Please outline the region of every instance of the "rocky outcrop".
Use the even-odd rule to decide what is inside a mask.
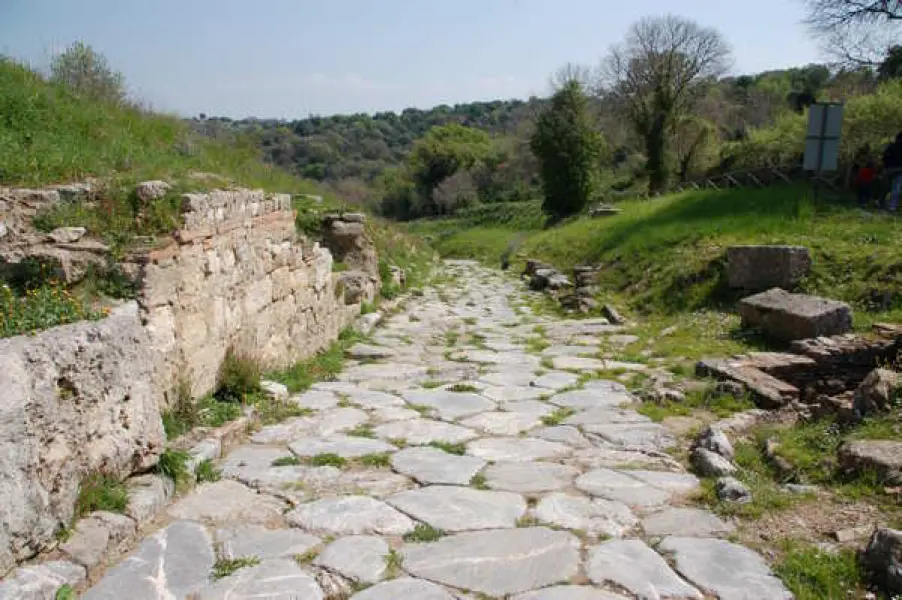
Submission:
[[[878,528],[872,535],[866,548],[861,554],[861,563],[872,581],[884,591],[892,595],[902,593],[902,531],[886,528]]]
[[[267,368],[281,367],[308,357],[330,344],[359,314],[361,300],[372,300],[378,288],[378,279],[364,271],[333,273],[333,255],[328,249],[297,236],[290,195],[280,194],[268,195],[261,191],[237,190],[183,195],[183,226],[167,245],[135,258],[142,263],[143,283],[140,299],[158,366],[160,385],[166,390],[174,390],[181,379],[190,382],[195,396],[212,391],[219,366],[229,350],[258,359]],[[362,233],[363,224],[358,220],[332,220],[332,240],[342,242],[346,260],[360,260],[362,267],[373,268],[375,252]]]
[[[838,457],[841,468],[848,473],[852,473],[862,475],[872,473],[881,481],[889,485],[902,485],[902,442],[886,440],[857,440],[844,443],[838,450]]]
[[[863,417],[876,415],[885,412],[898,405],[902,391],[902,374],[888,369],[879,368],[872,370],[855,391],[853,397],[853,407],[856,414]]]
[[[790,289],[796,286],[811,268],[811,260],[808,248],[799,246],[746,245],[729,247],[727,251],[727,274],[730,287],[753,291],[761,291],[775,287]]]
[[[107,319],[58,327],[32,336],[21,336],[0,340],[0,387],[5,395],[0,407],[0,573],[52,544],[56,530],[71,523],[80,483],[89,474],[102,473],[121,478],[153,466],[164,445],[164,435],[159,411],[160,401],[154,383],[152,351],[134,302],[116,308]]]
[[[852,326],[852,318],[850,308],[846,303],[804,294],[793,294],[777,287],[768,291],[743,299],[739,304],[739,312],[742,318],[742,327],[762,329],[767,335],[780,340],[788,341],[842,334],[850,330]]]

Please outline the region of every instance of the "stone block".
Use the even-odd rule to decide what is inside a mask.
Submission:
[[[841,334],[850,330],[852,326],[852,317],[850,308],[846,303],[814,296],[799,294],[793,294],[779,288],[775,288],[744,299],[738,304],[743,327],[760,328],[767,334],[777,339],[788,341]]]
[[[891,485],[902,485],[902,442],[886,440],[858,440],[844,443],[839,449],[838,456],[841,468],[847,472],[860,474],[875,473],[882,482]]]
[[[159,409],[162,399],[154,383],[154,359],[134,302],[115,309],[107,319],[52,328],[33,336],[19,336],[0,340],[0,388],[5,392],[0,407],[0,488],[0,573],[17,561],[28,558],[52,543],[59,524],[71,522],[82,476],[87,473],[102,472],[121,478],[153,466],[164,445],[164,435]]]
[[[867,546],[861,555],[861,564],[868,573],[872,582],[891,595],[902,593],[902,531],[886,528],[879,528],[874,532]]]
[[[754,291],[766,290],[773,287],[792,288],[807,274],[811,266],[811,260],[808,248],[799,246],[746,245],[729,247],[727,251],[728,266],[727,273],[730,287]]]
[[[696,367],[696,374],[700,377],[711,377],[723,381],[732,381],[741,384],[748,390],[756,404],[763,408],[778,408],[794,400],[798,400],[800,395],[799,389],[784,381],[768,374],[756,367],[747,365],[740,359],[735,360],[725,359],[706,359],[699,362]]]

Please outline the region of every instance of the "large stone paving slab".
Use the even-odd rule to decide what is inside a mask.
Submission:
[[[586,586],[566,585],[560,585],[515,596],[514,595],[513,600],[629,600],[624,596]]]
[[[659,488],[670,492],[674,494],[684,495],[693,492],[699,488],[700,483],[697,477],[689,473],[679,473],[664,471],[638,470],[623,470],[622,473]]]
[[[701,510],[689,508],[670,507],[660,512],[646,516],[642,522],[643,529],[648,536],[666,536],[671,535],[701,537],[715,537],[733,532],[736,527],[725,522],[711,513]]]
[[[682,599],[702,600],[703,596],[699,591],[680,578],[667,564],[665,560],[639,539],[629,540],[610,540],[590,549],[586,569],[588,577],[595,583],[600,585],[612,583],[641,598],[650,599]]]
[[[494,437],[496,438],[483,438],[470,442],[467,446],[467,453],[489,461],[526,461],[561,458],[567,455],[572,451],[570,447],[560,443],[531,438]]]
[[[723,600],[752,600],[757,599],[790,600],[794,597],[771,572],[764,560],[752,550],[723,540],[680,537],[668,537],[659,546],[660,551],[673,555],[677,570],[701,589]]]
[[[437,484],[468,485],[473,476],[486,465],[486,461],[475,457],[452,455],[435,448],[427,447],[411,447],[400,451],[392,455],[391,460],[392,467],[397,471],[411,477],[424,484]]]
[[[612,409],[626,403],[630,403],[633,399],[631,395],[625,391],[604,389],[581,389],[562,393],[551,397],[548,401],[555,405],[577,409],[604,408]]]
[[[240,522],[258,524],[279,522],[285,506],[283,502],[271,496],[259,493],[235,481],[225,480],[217,482],[201,484],[191,493],[168,508],[167,513],[171,518],[202,521],[220,524]]]
[[[533,386],[547,390],[560,390],[577,384],[579,377],[572,373],[557,371],[552,371],[536,378],[531,382]]]
[[[210,586],[199,594],[199,600],[253,600],[263,598],[270,600],[324,600],[324,595],[313,575],[303,570],[294,559],[268,559],[255,566],[243,568]]]
[[[559,490],[571,486],[574,480],[580,473],[577,469],[561,464],[538,462],[500,462],[488,467],[484,473],[487,485],[493,489],[524,493],[535,493]]]
[[[490,399],[499,402],[510,402],[537,399],[550,392],[547,390],[526,386],[490,386],[481,391],[481,394]]]
[[[581,433],[577,427],[561,425],[540,428],[531,432],[531,436],[550,441],[563,443],[573,448],[584,448],[592,445],[590,441]]]
[[[473,393],[463,393],[444,390],[424,390],[426,391],[411,392],[404,394],[404,398],[409,404],[430,407],[439,418],[451,421],[467,416],[495,409],[495,403],[480,395]]]
[[[276,444],[287,443],[303,435],[313,435],[326,436],[350,430],[367,422],[369,417],[364,411],[354,408],[345,407],[323,411],[314,416],[292,418],[278,424],[265,427],[252,436],[251,441],[257,444]]]
[[[543,416],[549,415],[555,411],[557,407],[549,404],[547,402],[534,400],[525,400],[523,401],[509,402],[503,403],[501,407],[503,411],[529,414],[535,416],[538,420]]]
[[[409,420],[383,424],[374,428],[375,435],[384,440],[392,440],[401,439],[412,445],[423,445],[435,442],[461,443],[475,438],[478,434],[471,429],[448,423],[427,419],[413,419]]]
[[[410,518],[381,501],[363,496],[346,496],[338,498],[329,498],[301,505],[286,515],[287,521],[293,525],[309,531],[340,535],[381,534],[386,535],[402,535],[414,530],[414,523]]]
[[[215,560],[212,540],[208,532],[200,524],[186,521],[178,521],[145,539],[134,553],[108,571],[98,584],[83,594],[82,600],[159,600],[163,598],[184,598],[199,591],[206,586]]]
[[[593,536],[604,535],[610,537],[622,537],[637,527],[639,520],[626,505],[620,502],[598,498],[594,499],[562,493],[553,493],[545,496],[536,508],[534,514],[541,522],[564,528],[584,531]]]
[[[358,458],[366,455],[383,453],[395,451],[396,447],[381,440],[355,436],[334,435],[327,437],[302,437],[290,443],[289,448],[296,455],[300,457],[311,457],[322,454],[335,454],[344,458]]]
[[[455,486],[435,486],[402,492],[386,498],[386,502],[403,512],[438,529],[453,532],[472,530],[515,527],[518,518],[525,513],[527,506],[522,496],[510,492],[487,491]]]
[[[579,410],[564,421],[564,425],[581,426],[588,433],[593,432],[595,426],[604,426],[622,424],[636,424],[651,423],[650,419],[631,409],[615,408],[590,408]]]
[[[523,412],[502,412],[494,411],[476,415],[462,421],[461,425],[493,435],[503,435],[512,436],[540,425],[540,417],[535,414]]]
[[[577,488],[589,494],[621,502],[628,506],[644,508],[664,505],[669,501],[671,494],[661,489],[617,471],[609,469],[596,469],[578,478],[574,484]]]
[[[637,424],[629,423],[625,424],[599,425],[587,425],[582,427],[585,432],[594,434],[613,444],[629,448],[652,449],[662,450],[673,447],[676,443],[670,432],[664,427],[655,423]]]
[[[455,597],[442,587],[433,583],[419,579],[405,577],[378,584],[352,596],[350,600],[455,600]]]
[[[371,584],[377,583],[386,577],[386,556],[389,552],[389,547],[384,539],[373,536],[349,536],[335,541],[325,548],[314,561],[314,565],[320,566],[344,576],[353,581]]]
[[[289,399],[300,407],[315,410],[326,410],[336,408],[339,403],[339,397],[334,393],[330,391],[318,390],[311,390],[302,394],[293,396]]]
[[[480,377],[480,381],[493,386],[507,387],[508,386],[529,386],[532,381],[536,378],[534,367],[529,366],[527,367],[503,368],[486,374]]]
[[[84,567],[67,561],[49,561],[41,564],[23,566],[10,573],[0,584],[0,600],[41,600],[54,598],[58,589],[64,585],[68,585],[74,588],[86,579],[86,571]]]
[[[539,527],[464,533],[447,537],[433,543],[408,545],[402,549],[404,569],[414,576],[462,589],[494,596],[500,596],[533,590],[566,580],[576,575],[579,565],[579,540],[571,534]]]
[[[247,525],[243,526],[221,529],[216,531],[216,539],[219,549],[219,553],[222,558],[233,559],[244,557],[255,557],[259,559],[281,558],[302,555],[321,543],[320,538],[305,533],[295,529],[267,529],[261,526]]]
[[[605,442],[600,442],[589,448],[579,448],[567,459],[568,463],[591,469],[598,468],[612,468],[635,469],[639,468],[658,469],[681,469],[681,465],[668,455],[661,452],[650,452],[635,450],[627,450],[613,446]]]

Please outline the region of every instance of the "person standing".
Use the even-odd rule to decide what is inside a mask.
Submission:
[[[883,156],[883,164],[884,170],[888,179],[891,183],[891,188],[889,200],[887,208],[892,212],[896,211],[899,203],[900,195],[902,195],[902,132],[899,132],[893,142],[886,147]]]

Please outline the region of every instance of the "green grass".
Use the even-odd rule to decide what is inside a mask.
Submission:
[[[475,393],[479,391],[477,387],[471,384],[457,383],[447,388],[450,392],[465,393]]]
[[[434,441],[429,443],[429,446],[439,449],[449,454],[458,455],[465,455],[466,447],[464,443],[453,443],[442,441]]]
[[[20,296],[11,288],[0,281],[0,338],[32,333],[52,327],[89,319],[95,320],[105,317],[108,311],[95,310],[73,295],[60,284],[50,281],[28,290]]]
[[[208,459],[203,459],[197,466],[195,470],[196,483],[214,482],[219,481],[222,475],[221,470],[216,467],[212,460]]]
[[[551,414],[541,417],[542,423],[547,426],[555,426],[559,425],[568,418],[574,414],[574,409],[567,407],[558,407]]]
[[[167,448],[161,455],[155,468],[158,473],[169,478],[178,485],[189,481],[191,474],[187,464],[190,459],[190,455],[187,451],[170,448]]]
[[[393,549],[385,556],[386,568],[386,579],[394,579],[400,576],[402,571],[403,558],[401,554]]]
[[[302,392],[310,388],[315,382],[332,380],[342,371],[345,357],[345,350],[364,338],[348,328],[340,334],[339,339],[332,343],[329,348],[317,355],[307,360],[299,362],[285,370],[267,374],[267,378],[285,384],[292,393]]]
[[[190,389],[184,385],[179,388],[177,399],[173,407],[163,413],[162,418],[167,439],[173,440],[199,426],[210,427],[219,427],[242,416],[242,407],[239,403],[219,401],[213,395],[207,395],[197,400],[193,400],[190,396]]]
[[[260,558],[251,556],[232,559],[219,559],[213,566],[213,570],[212,575],[213,579],[219,579],[227,577],[233,574],[237,571],[242,568],[252,567],[260,564]]]
[[[801,290],[851,302],[858,311],[855,325],[864,326],[875,320],[895,320],[902,315],[902,280],[896,276],[902,262],[896,249],[902,240],[898,217],[858,210],[854,199],[827,194],[814,206],[808,189],[797,185],[756,190],[692,191],[649,200],[620,201],[621,215],[605,219],[575,218],[544,230],[538,227],[472,226],[458,218],[415,223],[413,229],[434,237],[434,247],[447,256],[484,259],[495,265],[506,244],[519,234],[524,238],[513,271],[525,257],[544,259],[566,272],[578,264],[603,264],[599,283],[605,291],[605,299],[638,315],[684,319],[689,313],[731,310],[740,295],[727,286],[725,248],[737,244],[801,244],[811,249],[814,266],[810,275],[801,283]],[[705,324],[711,335],[697,336],[689,326],[673,340],[660,340],[678,351],[681,341],[689,340],[701,352],[708,341],[717,349],[745,347],[745,339],[734,340],[736,322],[719,323],[714,320]],[[874,305],[875,290],[888,293],[893,303],[887,308]]]
[[[434,389],[446,385],[447,382],[439,380],[429,380],[422,382],[421,387],[428,389]]]
[[[339,468],[345,467],[347,463],[346,459],[334,453],[324,453],[313,456],[310,460],[310,464],[315,467],[326,466],[331,466]]]
[[[54,600],[76,600],[77,597],[73,588],[69,584],[65,584],[56,590],[54,596]]]
[[[784,557],[774,568],[775,574],[782,579],[798,600],[843,600],[853,597],[859,597],[863,590],[863,578],[858,566],[855,552],[847,548],[835,553],[826,552],[814,546],[806,546],[797,542],[785,541],[783,545]]]
[[[426,524],[416,524],[415,529],[411,532],[404,535],[403,540],[410,543],[426,543],[435,541],[445,536],[445,532],[439,529],[434,528]]]
[[[735,413],[754,408],[754,404],[748,397],[736,398],[727,394],[716,394],[710,389],[706,391],[694,391],[687,393],[684,401],[674,401],[666,400],[658,402],[645,402],[637,407],[636,411],[658,423],[668,417],[677,416],[687,416],[692,414],[694,410],[705,410],[713,413],[722,418],[727,417]]]
[[[111,104],[76,97],[61,86],[49,83],[36,73],[7,59],[0,59],[0,113],[8,117],[0,122],[0,156],[4,157],[0,178],[2,184],[28,186],[82,179],[88,176],[122,178],[135,181],[181,177],[191,172],[213,172],[252,187],[295,193],[314,193],[316,186],[262,162],[256,141],[247,135],[216,140],[195,134],[179,118],[155,114],[132,106]]]
[[[375,453],[373,454],[369,454],[362,456],[359,460],[360,464],[367,467],[380,468],[389,468],[391,465],[391,455],[388,453]]]
[[[292,466],[296,466],[302,464],[302,461],[297,457],[292,455],[288,456],[280,457],[272,461],[271,466],[276,467]]]
[[[481,490],[485,490],[489,489],[485,475],[481,473],[478,473],[472,477],[470,481],[470,486]]]
[[[347,435],[352,436],[368,438],[374,438],[375,434],[371,425],[367,424],[362,424],[352,429],[347,432]]]
[[[86,477],[81,483],[75,509],[75,513],[79,518],[95,511],[106,511],[124,514],[128,501],[127,491],[123,483],[112,477],[101,474],[93,474]]]

